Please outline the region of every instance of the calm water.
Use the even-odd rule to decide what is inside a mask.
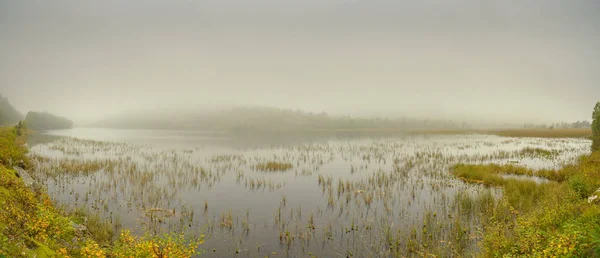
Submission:
[[[31,154],[48,158],[38,164],[33,176],[47,185],[49,194],[57,201],[70,207],[84,206],[140,234],[148,230],[155,232],[175,231],[195,235],[202,233],[208,237],[202,246],[206,257],[264,257],[269,256],[306,257],[310,254],[319,257],[387,257],[392,255],[417,256],[412,250],[427,250],[446,256],[478,252],[478,218],[473,211],[465,212],[460,200],[488,195],[496,198],[502,194],[499,190],[464,184],[449,175],[449,168],[456,163],[515,163],[534,168],[556,168],[589,151],[590,141],[582,139],[507,138],[485,135],[429,136],[355,136],[342,135],[312,136],[237,137],[213,132],[76,128],[71,130],[51,131],[46,135],[67,136],[31,146]],[[290,163],[294,168],[283,172],[262,172],[255,169],[256,165],[271,161]],[[525,146],[557,151],[555,156],[528,156],[519,153]],[[91,173],[64,170],[82,170],[72,164],[101,163],[100,169]]]

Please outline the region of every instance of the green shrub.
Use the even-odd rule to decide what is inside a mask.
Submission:
[[[590,182],[590,179],[581,174],[578,174],[571,176],[568,181],[568,184],[571,189],[572,190],[581,198],[585,198],[595,190],[592,185],[592,182]]]
[[[591,137],[592,143],[591,149],[594,153],[595,152],[600,150],[600,137]]]

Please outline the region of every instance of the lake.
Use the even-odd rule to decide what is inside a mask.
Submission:
[[[590,141],[586,139],[513,138],[479,134],[463,135],[310,135],[256,135],[234,136],[218,132],[76,128],[69,130],[50,131],[38,136],[48,139],[31,145],[30,153],[36,162],[32,177],[46,185],[50,197],[67,208],[83,207],[113,222],[115,228],[129,228],[136,234],[171,232],[180,232],[191,236],[205,234],[207,239],[200,247],[204,257],[365,257],[418,256],[425,251],[448,257],[478,253],[482,236],[477,206],[496,201],[503,192],[499,189],[464,183],[451,175],[448,170],[456,163],[510,163],[535,168],[557,168],[575,161],[578,156],[589,153]],[[265,164],[287,164],[292,168],[273,171],[264,171]],[[537,148],[550,151],[551,155],[520,151],[526,148]]]

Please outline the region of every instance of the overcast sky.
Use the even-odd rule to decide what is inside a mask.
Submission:
[[[0,94],[6,95],[20,111],[47,111],[81,120],[100,119],[103,115],[148,108],[186,109],[240,105],[261,105],[327,112],[334,114],[430,116],[440,118],[487,118],[508,121],[546,121],[590,119],[594,103],[600,99],[600,1],[541,0],[537,1],[429,0],[410,1],[394,0],[202,0],[55,1],[0,0]]]

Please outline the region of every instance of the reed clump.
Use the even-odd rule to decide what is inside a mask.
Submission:
[[[284,172],[289,170],[293,168],[292,164],[288,162],[269,161],[269,162],[260,163],[256,165],[255,164],[255,169],[259,171],[268,172]]]

